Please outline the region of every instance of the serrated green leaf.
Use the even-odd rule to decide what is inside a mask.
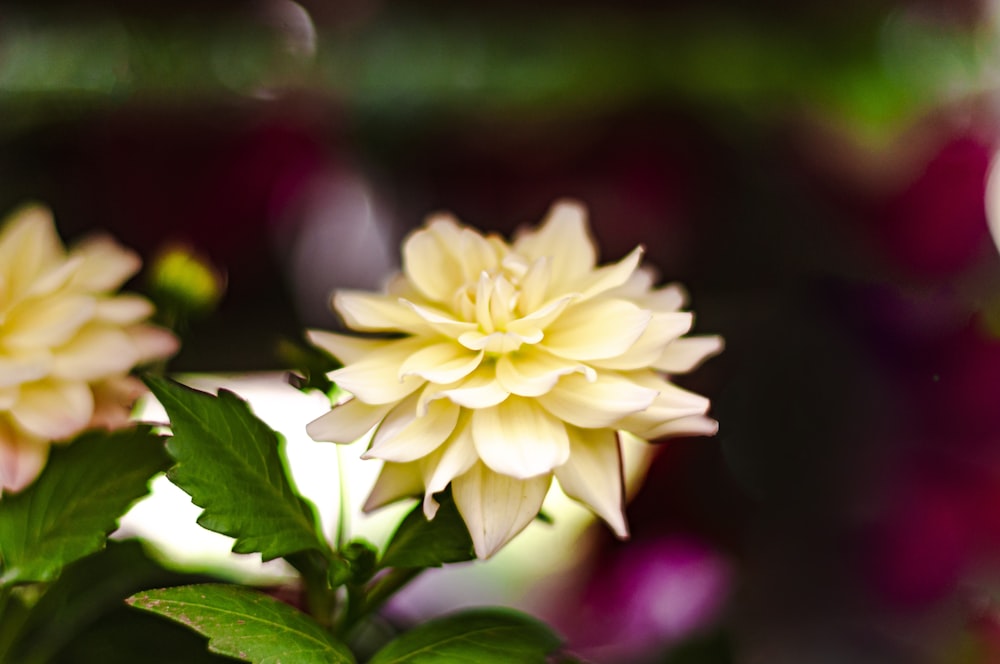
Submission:
[[[16,662],[20,664],[39,664],[51,662],[99,662],[109,664],[141,662],[145,664],[217,664],[231,660],[207,652],[204,638],[182,627],[151,614],[135,611],[124,605],[125,598],[146,588],[213,581],[202,575],[184,574],[168,571],[149,558],[138,540],[110,541],[104,550],[69,565],[32,606],[6,659],[0,654],[0,662]],[[0,644],[8,621],[6,612],[0,623]]]
[[[152,476],[166,469],[170,462],[161,437],[152,434],[147,426],[112,433],[101,431],[87,432],[69,445],[53,447],[46,467],[37,480],[21,493],[4,496],[0,516],[0,585],[27,582],[43,582],[53,580],[65,565],[103,548],[108,534],[116,528],[118,519],[134,501],[148,493],[148,483]]]
[[[387,545],[379,566],[383,568],[415,568],[438,567],[445,563],[463,562],[475,558],[474,548],[466,526],[448,490],[436,496],[440,506],[433,520],[428,521],[424,515],[422,505],[418,504],[403,520]]]
[[[507,609],[474,609],[453,614],[427,622],[403,634],[376,653],[368,664],[507,664],[514,662],[521,664],[543,664],[548,661],[548,656],[560,647],[562,641],[547,625],[525,614]]]
[[[311,549],[327,552],[327,545],[318,534],[315,509],[296,492],[289,479],[277,434],[252,413],[247,403],[229,391],[220,390],[218,397],[195,390],[166,379],[148,376],[145,380],[170,417],[173,434],[166,447],[177,463],[168,473],[169,479],[192,497],[193,502],[204,509],[197,522],[205,528],[236,538],[233,550],[238,553],[260,552],[264,561]]]
[[[352,664],[356,661],[346,646],[337,640],[307,615],[286,604],[257,591],[245,587],[213,584],[205,584],[146,591],[131,596],[127,601],[132,606],[158,614],[180,623],[208,637],[210,651],[257,664]]]

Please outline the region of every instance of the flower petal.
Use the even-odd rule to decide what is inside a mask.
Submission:
[[[617,428],[632,432],[643,438],[649,438],[651,433],[665,422],[679,418],[696,415],[700,416],[706,414],[711,402],[705,397],[683,389],[661,378],[652,371],[640,371],[626,374],[629,379],[642,386],[659,392],[652,404],[645,410],[625,417],[617,424]]]
[[[317,330],[308,330],[305,335],[312,344],[325,351],[343,363],[350,364],[362,360],[371,353],[385,346],[387,339],[371,339]]]
[[[624,482],[620,447],[616,432],[610,429],[582,429],[575,427],[568,427],[571,446],[570,458],[565,464],[555,469],[555,476],[566,495],[585,504],[607,523],[620,539],[628,538],[628,529],[624,513]]]
[[[178,351],[180,343],[176,336],[168,330],[152,325],[136,325],[125,329],[137,354],[136,363],[141,364],[151,361],[166,358]]]
[[[555,386],[561,376],[576,372],[585,373],[591,379],[596,378],[596,373],[587,365],[556,357],[538,349],[533,348],[521,353],[503,355],[496,360],[496,378],[503,389],[519,396],[534,397],[547,393]]]
[[[355,397],[345,402],[336,406],[330,411],[312,421],[306,425],[306,432],[314,441],[346,444],[354,442],[362,437],[384,418],[394,404],[369,405]]]
[[[551,483],[551,473],[524,480],[517,479],[494,472],[481,463],[477,463],[465,473],[452,481],[452,490],[456,505],[470,533],[477,556],[482,559],[489,558],[524,529],[537,516]]]
[[[513,245],[515,252],[535,260],[548,256],[552,260],[549,294],[557,294],[575,290],[576,284],[592,270],[596,262],[596,248],[586,229],[586,209],[575,201],[560,201],[553,205],[539,230],[519,233]]]
[[[129,336],[119,328],[97,324],[92,324],[84,327],[66,344],[60,347],[54,354],[51,374],[59,378],[91,382],[111,375],[125,373],[138,361],[138,353]]]
[[[668,344],[659,357],[650,365],[656,369],[668,373],[685,373],[694,369],[705,360],[721,352],[724,346],[722,337],[715,335],[689,337],[678,339]]]
[[[473,411],[471,423],[475,445],[481,459],[493,471],[520,479],[541,475],[566,462],[570,452],[569,441],[564,424],[552,416],[532,400],[516,397],[512,397],[492,408],[481,409]]]
[[[422,379],[412,375],[399,379],[399,368],[406,359],[424,345],[424,340],[417,338],[407,338],[386,343],[380,348],[373,351],[361,360],[336,370],[329,374],[330,379],[365,402],[373,405],[397,402],[413,392],[426,382]]]
[[[426,330],[426,325],[413,311],[410,307],[404,305],[398,297],[351,290],[338,290],[333,297],[333,306],[349,328],[359,331],[402,331],[417,333]]]
[[[567,375],[549,392],[536,399],[553,416],[576,426],[586,428],[600,428],[614,426],[622,417],[648,409],[657,397],[657,391],[637,384],[633,381],[619,375],[599,372],[593,382],[580,375]]]
[[[423,490],[422,477],[418,463],[385,463],[374,486],[363,507],[363,512],[369,512],[401,499],[419,495]]]
[[[39,352],[23,357],[10,358],[6,357],[0,357],[0,388],[15,386],[27,382],[37,380],[44,377],[48,372],[51,365],[51,355],[47,352]]]
[[[458,320],[446,312],[438,309],[417,304],[406,300],[402,300],[403,305],[411,309],[425,325],[448,337],[456,338],[463,333],[477,329],[477,323]]]
[[[550,325],[541,345],[552,354],[564,358],[585,361],[609,358],[621,355],[636,342],[643,333],[651,320],[652,314],[627,301],[614,299],[599,299],[576,304],[568,308],[563,315]]]
[[[640,436],[645,439],[652,440],[676,436],[715,436],[720,426],[716,420],[702,415],[691,415],[668,420],[646,429]]]
[[[690,329],[693,323],[693,315],[689,312],[653,312],[651,320],[643,333],[632,346],[617,356],[591,361],[595,367],[617,370],[634,370],[648,367],[662,356],[665,348],[671,345]]]
[[[417,395],[412,395],[390,411],[376,431],[370,448],[361,458],[376,458],[393,462],[410,462],[426,456],[431,453],[453,433],[461,408],[446,400],[438,400],[429,404],[425,414],[417,415]]]
[[[641,246],[636,248],[625,257],[616,263],[604,266],[591,273],[578,288],[581,292],[580,300],[588,299],[625,284],[638,267],[644,251]]]
[[[462,382],[456,386],[426,395],[426,399],[446,398],[461,406],[472,409],[490,408],[504,401],[510,396],[510,392],[504,389],[496,379],[495,370],[492,366],[481,366]]]
[[[82,383],[47,380],[22,385],[18,401],[10,410],[10,415],[18,425],[30,434],[46,440],[60,440],[68,438],[82,431],[88,424],[93,413],[94,405],[93,396],[89,387]]]
[[[74,274],[70,283],[73,288],[91,292],[111,291],[118,288],[141,268],[141,260],[136,253],[121,246],[108,236],[98,236],[89,238],[76,246],[69,255],[73,258],[79,257],[83,259],[79,268]]]
[[[400,377],[415,375],[435,383],[446,384],[455,382],[465,377],[478,367],[484,356],[483,352],[473,352],[456,343],[448,341],[429,345],[416,352],[404,361],[399,370]]]
[[[5,423],[0,422],[0,494],[20,491],[33,481],[38,475],[45,464],[48,454],[49,446],[47,442],[19,436]]]
[[[100,321],[122,325],[137,323],[150,317],[154,312],[154,306],[146,299],[136,295],[121,295],[114,297],[97,300],[94,318]]]
[[[429,220],[427,226],[411,234],[405,241],[403,247],[403,269],[410,282],[425,296],[431,300],[441,303],[450,302],[457,288],[464,283],[463,267],[458,257],[453,253],[452,248],[460,246],[462,234],[462,229],[450,215],[437,215]]]
[[[57,235],[50,211],[40,206],[28,206],[13,213],[0,231],[0,273],[9,297],[20,297],[32,288],[39,275],[57,268],[65,258],[65,252]]]
[[[443,491],[453,479],[469,470],[479,459],[475,448],[470,427],[465,423],[460,422],[451,438],[442,445],[424,464],[424,478],[425,494],[423,504],[424,513],[427,519],[433,519],[437,512],[439,505],[433,494]]]
[[[26,302],[13,310],[5,322],[4,339],[5,346],[17,348],[50,347],[64,343],[70,339],[82,325],[93,317],[96,306],[94,298],[81,295],[55,298],[47,298]]]

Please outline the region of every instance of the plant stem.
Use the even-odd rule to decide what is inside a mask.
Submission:
[[[361,620],[378,609],[396,593],[417,577],[426,568],[394,568],[370,585],[366,592],[363,588],[348,588],[348,607],[343,619],[336,632],[343,636],[359,624]]]
[[[346,541],[348,528],[347,491],[345,487],[345,476],[341,448],[340,445],[336,446],[339,500],[338,521],[336,535],[336,549],[339,551],[343,549]]]

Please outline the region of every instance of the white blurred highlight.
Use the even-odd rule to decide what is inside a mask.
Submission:
[[[523,605],[529,591],[555,573],[569,569],[587,550],[580,546],[581,534],[595,518],[578,504],[570,500],[554,485],[542,509],[556,520],[552,526],[537,521],[486,564],[455,565],[426,573],[393,603],[393,612],[399,617],[415,619],[436,615],[464,606],[491,603]],[[314,442],[305,434],[305,425],[330,408],[326,397],[318,393],[305,394],[288,385],[282,372],[235,375],[191,375],[177,377],[186,385],[215,394],[219,388],[227,388],[249,402],[256,415],[285,437],[288,462],[299,492],[315,504],[320,514],[324,532],[332,541],[340,508],[336,444]],[[174,565],[184,569],[210,570],[242,581],[275,582],[294,578],[294,572],[280,560],[262,564],[259,554],[231,554],[233,539],[201,528],[196,521],[202,509],[192,504],[188,495],[161,476],[153,482],[151,495],[134,506],[123,519],[116,538],[139,537],[148,541]],[[369,441],[364,439],[340,449],[347,495],[348,537],[362,537],[382,548],[401,519],[418,501],[405,501],[364,515],[360,509],[378,474],[381,463],[359,458]],[[648,466],[649,445],[627,436],[623,441],[627,485],[635,487]],[[137,411],[138,420],[161,423],[168,421],[162,406],[149,396]]]

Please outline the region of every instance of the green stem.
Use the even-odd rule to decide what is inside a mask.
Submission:
[[[342,550],[346,542],[348,526],[347,493],[344,473],[344,469],[341,446],[336,445],[339,500],[338,520],[336,536],[336,547],[338,551]]]
[[[10,648],[15,645],[21,629],[27,620],[29,613],[27,609],[20,605],[13,607],[21,609],[17,611],[9,611],[12,607],[10,602],[13,592],[13,586],[0,586],[0,664],[8,662]]]
[[[320,624],[329,630],[332,626],[337,602],[335,590],[329,588],[327,577],[328,563],[321,552],[314,550],[310,550],[288,556],[286,560],[300,573],[305,587],[307,607],[310,615]]]
[[[366,591],[362,588],[348,588],[348,605],[347,610],[336,632],[343,636],[358,625],[361,620],[377,610],[396,593],[417,577],[426,568],[394,568],[372,583]]]

